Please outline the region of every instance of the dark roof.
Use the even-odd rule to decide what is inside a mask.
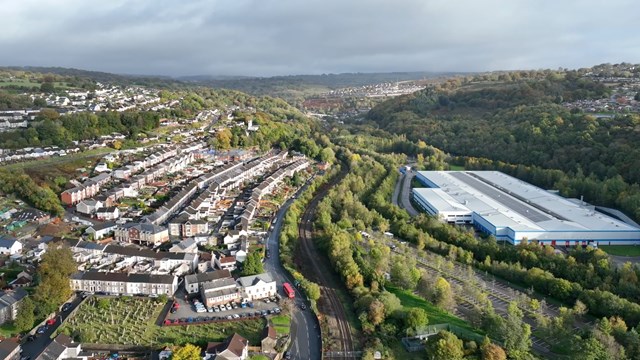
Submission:
[[[0,359],[6,359],[13,352],[14,352],[19,345],[19,343],[13,340],[9,339],[5,339],[0,342]]]
[[[8,237],[4,237],[0,236],[0,247],[9,248],[13,246],[18,240],[14,238]]]
[[[113,206],[111,207],[105,207],[99,208],[95,211],[98,213],[113,213],[116,211],[117,207]]]
[[[129,282],[138,283],[152,283],[173,284],[175,277],[172,275],[144,274],[140,273],[112,273],[92,271],[93,272],[85,272],[73,274],[72,279],[86,280],[105,281]]]

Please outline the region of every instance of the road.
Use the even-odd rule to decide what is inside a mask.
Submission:
[[[317,318],[310,308],[310,304],[297,292],[295,300],[295,305],[292,309],[292,314],[291,333],[292,339],[290,350],[293,359],[313,359],[321,359],[322,347],[319,327]],[[269,233],[267,241],[267,245],[270,255],[266,260],[264,265],[265,271],[269,272],[277,283],[279,291],[282,292],[282,283],[287,282],[293,284],[294,282],[283,267],[278,256],[279,252],[279,242],[278,240],[284,216],[294,199],[288,199],[283,205],[277,213],[275,223]],[[305,185],[295,194],[298,195],[307,189],[307,185]],[[307,305],[307,310],[301,310],[299,306],[303,304]]]
[[[408,170],[405,174],[401,175],[398,182],[396,186],[396,190],[400,192],[401,203],[399,205],[397,199],[399,195],[394,192],[394,196],[393,203],[407,210],[408,213],[412,216],[417,216],[419,213],[414,207],[410,200],[411,192],[411,183],[415,175],[415,170]],[[401,187],[397,186],[401,184]]]
[[[27,335],[21,343],[23,351],[21,355],[23,357],[28,357],[31,359],[35,359],[52,341],[52,336],[61,324],[77,306],[81,303],[82,299],[79,296],[72,301],[73,307],[68,311],[59,313],[56,317],[56,322],[53,326],[49,326],[48,330],[43,334],[36,334],[36,339],[33,341],[27,341]]]

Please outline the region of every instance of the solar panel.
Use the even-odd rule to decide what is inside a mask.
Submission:
[[[503,192],[481,181],[474,178],[468,174],[461,172],[451,172],[449,174],[464,183],[483,193],[515,212],[535,223],[551,220],[550,217],[528,204],[524,204]]]

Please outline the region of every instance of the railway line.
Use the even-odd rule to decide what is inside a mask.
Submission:
[[[355,348],[350,325],[347,318],[343,304],[340,300],[327,275],[332,270],[315,255],[316,250],[312,240],[313,228],[313,220],[316,208],[321,199],[325,196],[332,186],[338,182],[346,173],[342,173],[334,179],[317,190],[314,196],[307,206],[299,223],[298,228],[301,247],[301,251],[307,263],[311,265],[322,294],[328,302],[329,306],[322,309],[335,320],[338,333],[337,339],[338,348],[331,349],[331,359],[353,359]]]

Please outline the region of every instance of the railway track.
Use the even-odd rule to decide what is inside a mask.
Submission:
[[[331,271],[324,262],[321,262],[315,254],[315,248],[312,238],[312,223],[316,208],[321,199],[325,196],[331,187],[343,177],[346,173],[341,173],[337,178],[321,187],[309,203],[303,214],[298,226],[299,235],[302,253],[312,267],[319,284],[322,294],[328,300],[331,310],[331,314],[335,319],[339,335],[338,341],[339,345],[339,349],[333,349],[332,354],[338,354],[338,356],[334,355],[331,359],[351,359],[354,352],[354,344],[350,325],[347,319],[344,307],[337,294],[334,288],[330,287],[330,282],[327,276],[327,272]],[[343,352],[344,356],[339,356]]]

